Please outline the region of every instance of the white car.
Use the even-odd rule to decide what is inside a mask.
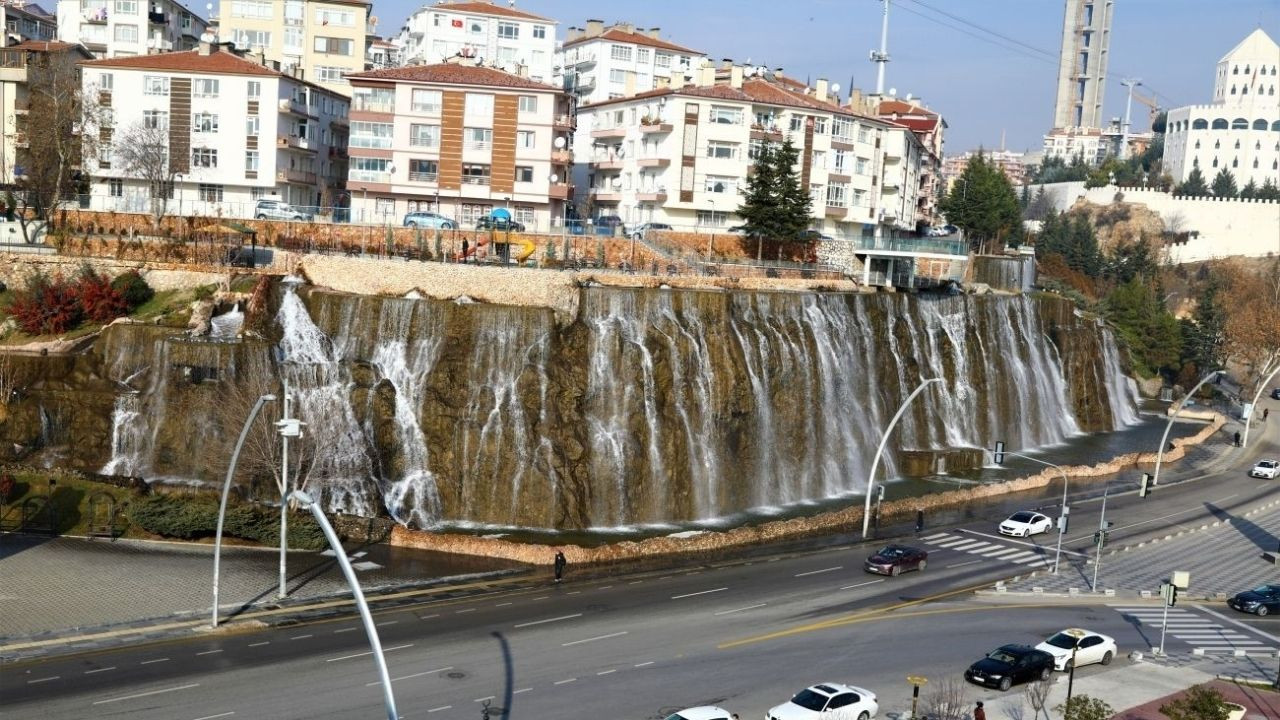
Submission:
[[[1000,534],[1017,537],[1025,537],[1050,531],[1053,527],[1052,519],[1042,514],[1031,511],[1020,511],[1013,514],[999,525],[998,529]]]
[[[1066,671],[1071,668],[1073,647],[1075,648],[1075,667],[1096,663],[1108,666],[1119,652],[1114,639],[1102,634],[1080,629],[1068,629],[1055,634],[1034,648],[1046,652],[1054,657],[1055,670]]]
[[[1280,474],[1280,461],[1272,460],[1261,460],[1253,466],[1248,475],[1255,478],[1276,479]]]
[[[721,708],[714,706],[699,706],[682,710],[667,717],[666,720],[732,720],[732,714]]]
[[[812,686],[799,692],[790,700],[769,710],[767,714],[767,720],[806,720],[819,717],[831,720],[868,720],[878,712],[878,704],[875,695],[866,689],[838,683],[827,682]]]

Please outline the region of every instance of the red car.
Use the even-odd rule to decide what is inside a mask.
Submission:
[[[918,548],[901,545],[888,545],[879,550],[865,561],[864,568],[867,572],[896,576],[905,571],[914,570],[923,571],[927,564],[927,552]]]

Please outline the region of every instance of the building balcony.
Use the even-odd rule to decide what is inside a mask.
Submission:
[[[573,153],[571,150],[563,149],[557,149],[552,151],[551,156],[552,163],[559,164],[572,164],[574,159]]]
[[[553,183],[549,186],[548,195],[549,199],[565,200],[569,199],[572,195],[573,186],[567,183]]]
[[[573,132],[576,128],[576,119],[568,115],[557,115],[553,121],[553,129],[562,132]]]
[[[484,176],[464,176],[461,180],[462,185],[481,186],[490,186],[490,177]]]
[[[668,167],[671,163],[670,158],[650,157],[646,157],[644,158],[640,158],[636,161],[640,167],[649,168]]]
[[[576,60],[566,63],[569,66],[582,69],[587,69],[594,66],[596,64],[597,60],[595,53],[585,53],[578,56]]]
[[[280,112],[291,113],[310,118],[315,118],[316,114],[309,109],[307,105],[292,98],[281,98],[278,105]]]
[[[665,189],[649,189],[647,190],[642,190],[637,193],[637,199],[639,202],[658,203],[665,203],[667,196]]]
[[[591,197],[595,202],[604,203],[615,203],[620,202],[622,198],[621,193],[615,190],[606,188],[592,188],[590,192]]]
[[[424,172],[418,172],[410,171],[408,177],[410,182],[437,183],[438,181],[438,173]]]
[[[673,126],[670,122],[655,121],[647,124],[642,122],[640,126],[640,132],[643,134],[652,134],[669,133],[673,130]]]
[[[150,11],[148,14],[148,22],[151,24],[164,25],[168,25],[169,18],[168,13],[156,11]]]
[[[290,169],[278,171],[276,177],[278,182],[296,183],[300,184],[315,185],[317,182],[317,173]]]
[[[86,24],[106,24],[108,20],[108,14],[105,8],[100,8],[94,10],[86,11],[82,16],[82,22]]]
[[[827,204],[825,207],[825,216],[829,217],[842,218],[848,214],[848,207],[841,205],[837,205]]]
[[[621,158],[610,156],[593,157],[589,162],[589,167],[598,170],[619,170],[623,168],[624,162]]]
[[[620,139],[625,137],[628,130],[624,127],[617,127],[594,129],[591,133],[591,138],[607,138]]]
[[[385,184],[390,184],[392,180],[391,174],[386,172],[350,170],[348,177],[349,182],[363,182]]]
[[[336,117],[330,120],[330,124],[331,128],[342,128],[344,129],[349,128],[349,120],[345,117]]]
[[[363,112],[389,114],[394,114],[394,102],[381,102],[366,100],[357,95],[353,100],[351,106],[351,111],[356,112]]]
[[[285,148],[310,152],[315,152],[315,148],[312,142],[307,139],[292,135],[279,135],[277,138],[277,147],[284,149]]]
[[[335,146],[330,146],[329,151],[329,158],[340,158],[344,159],[348,157],[348,152],[345,147]]]
[[[750,139],[769,140],[781,142],[783,138],[783,133],[781,128],[772,125],[768,126],[757,123],[753,123],[750,129]]]

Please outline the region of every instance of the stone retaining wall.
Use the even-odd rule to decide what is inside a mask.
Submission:
[[[82,258],[57,255],[40,255],[20,253],[0,253],[0,280],[12,287],[23,287],[29,274],[38,270],[53,275],[71,276],[77,274],[82,266],[87,264],[96,271],[109,277],[114,277],[134,269],[157,291],[188,288],[204,285],[221,283],[227,279],[227,272],[212,272],[178,264],[132,262],[95,258]],[[241,267],[236,272],[249,272]]]

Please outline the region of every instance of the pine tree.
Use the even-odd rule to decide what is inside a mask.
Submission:
[[[1261,200],[1280,200],[1280,187],[1269,177],[1264,180],[1263,186],[1258,190],[1257,198]]]
[[[1003,173],[980,154],[969,160],[963,173],[940,204],[940,208],[950,222],[965,230],[968,237],[975,248],[988,242],[998,245],[1010,237],[1022,220],[1017,193]]]
[[[812,204],[811,199],[801,182],[800,174],[796,167],[799,163],[799,150],[787,139],[778,150],[774,160],[774,167],[777,203],[781,211],[779,218],[779,236],[788,239],[796,238],[809,227],[811,220]]]
[[[1240,190],[1239,195],[1240,199],[1253,199],[1258,197],[1259,189],[1256,183],[1256,181],[1251,178],[1247,184]]]
[[[1197,197],[1203,197],[1209,195],[1209,189],[1202,173],[1198,167],[1194,167],[1183,182],[1175,189],[1174,194],[1178,196]]]
[[[1238,197],[1238,188],[1234,176],[1226,167],[1219,170],[1212,183],[1212,191],[1215,198],[1234,198]]]
[[[779,228],[779,207],[775,196],[776,188],[775,157],[777,152],[773,143],[764,143],[755,159],[752,172],[748,175],[743,193],[743,202],[735,211],[744,221],[745,235],[750,238],[777,237]]]

